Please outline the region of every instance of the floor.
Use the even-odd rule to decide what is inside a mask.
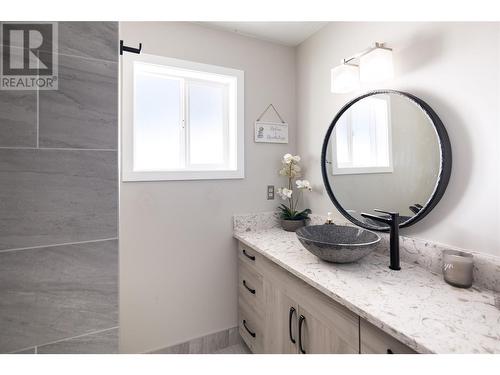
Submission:
[[[17,352],[19,354],[118,354],[118,329],[112,329],[110,330],[106,330],[99,334],[95,339],[91,339],[87,336],[78,337],[70,340],[64,340],[64,342],[56,342],[52,344],[34,348],[32,348]],[[243,343],[238,343],[217,351],[211,354],[252,354],[247,346]]]
[[[252,354],[247,346],[243,343],[240,343],[235,345],[229,346],[214,353],[215,354]]]

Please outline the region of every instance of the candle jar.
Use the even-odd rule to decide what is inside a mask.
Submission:
[[[452,250],[443,250],[443,270],[444,280],[449,284],[456,287],[464,288],[468,288],[472,286],[473,278],[473,255],[468,253]]]

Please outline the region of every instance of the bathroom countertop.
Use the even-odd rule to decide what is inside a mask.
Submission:
[[[346,264],[335,264],[324,262],[306,250],[300,243],[295,234],[276,227],[266,229],[262,226],[250,231],[239,230],[235,227],[234,237],[293,274],[418,352],[423,353],[500,353],[500,295],[490,290],[474,286],[469,289],[455,288],[445,283],[442,277],[418,265],[401,262],[402,271],[393,271],[388,268],[389,259],[386,255],[375,252],[356,263]]]

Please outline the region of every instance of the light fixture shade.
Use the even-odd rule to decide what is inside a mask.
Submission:
[[[355,65],[347,64],[343,64],[331,69],[331,93],[345,93],[357,90],[360,84],[359,79],[359,67]]]
[[[360,79],[362,82],[375,83],[386,81],[393,78],[394,74],[393,65],[392,50],[381,48],[376,48],[360,57]]]

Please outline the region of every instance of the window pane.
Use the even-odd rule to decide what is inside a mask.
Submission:
[[[375,138],[377,161],[377,165],[380,166],[388,167],[390,163],[389,158],[389,125],[388,102],[382,99],[379,99],[374,102],[375,114],[374,113],[375,120]]]
[[[225,103],[225,86],[205,85],[198,83],[191,83],[189,86],[189,98],[190,164],[223,164],[225,161],[225,117],[224,113]]]
[[[351,158],[349,150],[350,147],[349,126],[348,122],[346,121],[347,115],[343,115],[339,120],[334,129],[336,138],[337,165],[339,167],[350,166],[351,162]]]
[[[372,116],[370,103],[370,97],[367,100],[358,102],[360,105],[351,113],[352,125],[352,132],[353,136],[352,141],[353,154],[352,152],[353,161],[352,159],[353,166],[360,167],[372,165],[377,161],[373,160],[371,131],[372,123]]]
[[[135,90],[134,97],[134,170],[144,171],[177,169],[183,167],[183,159],[181,159],[181,80],[170,78],[157,74],[146,73],[139,68],[134,71]]]
[[[358,102],[353,106],[340,118],[336,126],[337,167],[341,168],[374,167],[387,167],[390,165],[389,122],[388,103],[386,99],[374,98],[367,98]]]

